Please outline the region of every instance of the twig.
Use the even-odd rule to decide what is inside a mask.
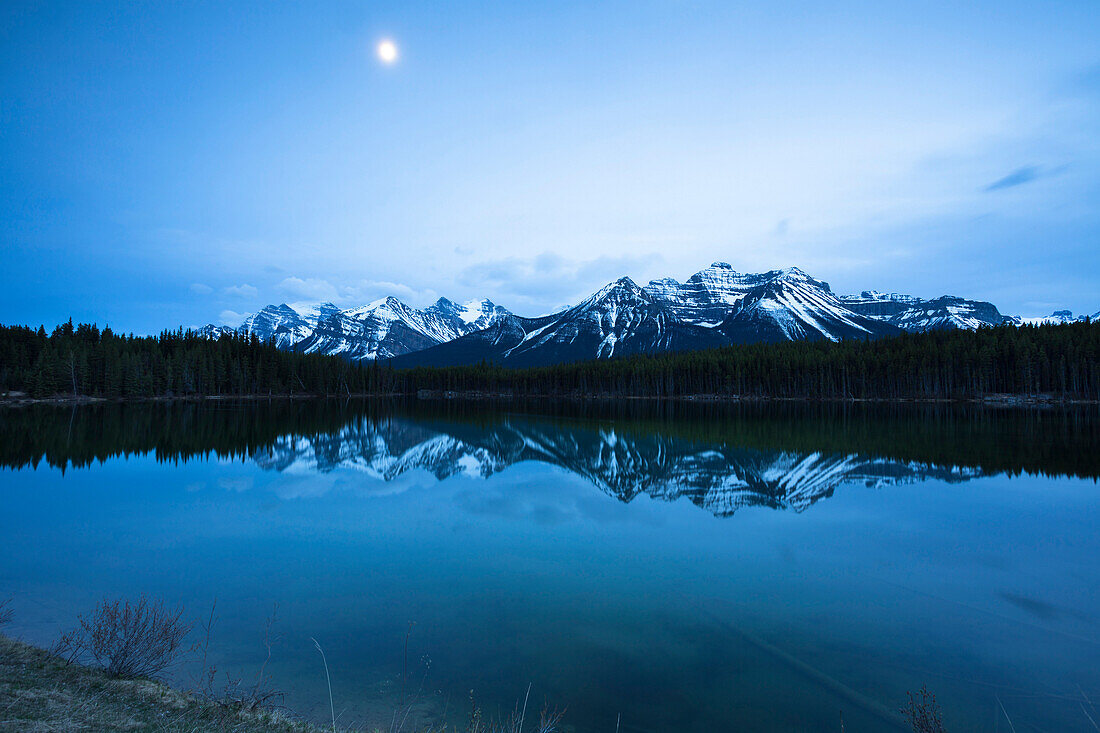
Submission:
[[[213,675],[208,673],[208,652],[212,631],[215,621],[215,614],[217,599],[216,596],[212,603],[209,619],[204,626],[204,640],[202,645],[203,651],[202,661],[199,673],[199,683],[201,693],[211,697],[212,693]]]
[[[995,696],[996,699],[1011,729],[1012,733],[1015,733],[1015,729],[1012,721],[999,698],[999,696]]]
[[[414,621],[410,621],[408,627],[404,644],[402,683],[400,702],[401,706],[404,706],[405,702],[405,692],[407,677],[407,669],[408,643],[412,628],[415,623]]]
[[[274,696],[274,693],[268,693],[264,692],[266,666],[270,661],[272,654],[272,627],[276,620],[278,607],[278,603],[275,602],[270,616],[268,617],[265,629],[263,643],[266,649],[267,654],[265,660],[261,666],[256,678],[256,681],[253,687],[252,696],[254,703],[259,701],[268,695]]]
[[[531,688],[532,683],[529,682],[520,719],[519,732],[522,733],[525,718],[525,714]]]
[[[321,654],[326,673],[326,679],[330,702],[330,713],[332,720],[332,725],[333,733],[336,732],[335,716],[329,671],[326,658],[322,648],[316,640],[312,637],[310,637],[317,649]]]

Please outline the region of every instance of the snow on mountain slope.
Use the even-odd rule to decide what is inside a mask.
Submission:
[[[665,304],[677,317],[686,322],[702,325],[717,325],[729,315],[732,306],[736,305],[750,290],[767,282],[782,271],[776,271],[760,274],[745,274],[735,271],[728,263],[716,262],[696,273],[682,284],[671,278],[651,281],[644,290],[657,301]]]
[[[285,304],[268,306],[247,318],[237,332],[247,336],[254,335],[263,340],[274,339],[279,348],[341,356],[353,359],[389,358],[414,351],[418,351],[484,328],[509,312],[487,300],[477,300],[460,305],[443,298],[424,310],[414,309],[392,296],[359,307],[343,310],[330,303],[323,304],[304,314]],[[211,335],[219,334],[215,326],[207,326]]]
[[[531,366],[642,353],[656,353],[746,343],[807,339],[836,341],[847,338],[868,338],[947,328],[977,329],[981,326],[1028,323],[1059,323],[1082,320],[1063,310],[1037,320],[1006,317],[991,303],[947,295],[928,300],[912,296],[868,290],[856,295],[836,296],[827,282],[815,279],[796,267],[756,274],[736,272],[728,263],[716,262],[682,282],[670,278],[654,280],[642,289],[626,276],[607,285],[582,302],[536,318],[519,317],[485,299],[459,303],[442,298],[427,308],[417,310],[391,296],[347,311],[329,303],[312,308],[273,304],[248,317],[236,332],[274,340],[280,348],[342,356],[352,359],[397,359],[398,366],[472,364],[484,359],[516,366]],[[211,325],[201,330],[204,335],[218,338],[227,329]]]
[[[394,363],[399,366],[470,364],[485,359],[512,366],[533,366],[642,353],[655,353],[723,345],[726,341],[721,334],[711,329],[680,321],[664,304],[657,302],[629,278],[622,278],[609,284],[576,306],[555,314],[535,319],[525,319],[510,315],[500,319],[491,327],[419,353],[407,355]]]
[[[666,350],[670,348],[672,338],[670,314],[659,306],[629,278],[621,278],[598,291],[583,302],[551,318],[550,322],[527,333],[521,341],[505,353],[505,358],[520,359],[545,350],[554,351],[566,358],[605,358],[641,350]]]
[[[844,338],[887,335],[896,331],[850,309],[833,294],[827,282],[814,279],[797,267],[756,274],[738,273],[728,263],[716,262],[682,283],[669,279],[651,281],[645,290],[655,300],[664,305],[683,322],[717,328],[734,343],[799,339],[825,339],[834,341]]]
[[[517,463],[532,461],[556,466],[583,478],[604,493],[626,503],[643,494],[663,501],[687,500],[717,516],[729,516],[744,507],[767,507],[802,512],[846,484],[880,488],[934,477],[949,482],[964,481],[984,475],[979,468],[936,466],[845,452],[830,453],[751,449],[719,442],[704,442],[645,431],[618,430],[613,426],[569,427],[521,418],[504,420],[488,428],[446,421],[430,427],[407,419],[391,418],[379,421],[363,420],[349,424],[336,433],[301,437],[288,436],[253,456],[262,469],[283,472],[354,470],[391,482],[409,471],[422,470],[441,480],[458,475],[487,478]]]
[[[263,341],[273,340],[279,348],[290,349],[312,333],[312,327],[305,316],[284,303],[280,305],[270,305],[247,317],[237,331],[244,336],[255,336]]]
[[[1002,315],[994,305],[989,302],[970,300],[956,296],[942,296],[938,298],[927,300],[908,295],[886,294],[873,291],[864,291],[859,295],[842,296],[841,300],[845,306],[860,314],[889,323],[905,331],[918,332],[948,328],[975,329],[984,326],[1000,325],[1013,322],[1012,318]]]
[[[812,278],[798,268],[769,272],[765,281],[749,290],[737,303],[718,328],[734,343],[749,343],[759,341],[776,341],[805,339],[838,341],[845,338],[868,338],[894,334],[898,332],[895,327],[857,313],[846,307],[831,291],[827,283]]]
[[[237,333],[237,329],[229,326],[220,326],[211,324],[202,327],[197,331],[198,335],[204,338],[217,339],[225,335],[229,335]]]
[[[1074,316],[1070,310],[1058,310],[1047,316],[1039,317],[1029,317],[1018,319],[1023,323],[1031,325],[1059,325],[1068,323],[1081,322],[1088,320],[1094,322],[1100,319],[1100,312],[1095,313],[1090,316],[1086,315]]]

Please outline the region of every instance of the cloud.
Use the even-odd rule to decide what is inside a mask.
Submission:
[[[315,278],[304,279],[296,277],[287,277],[279,283],[278,288],[288,294],[305,300],[319,302],[334,301],[339,299],[339,294],[336,288],[326,280]]]
[[[201,283],[193,283],[190,285],[190,289],[193,293],[201,295],[205,295],[209,294],[213,292],[213,288],[208,285]]]
[[[1017,169],[1000,179],[986,186],[984,190],[990,192],[1019,186],[1034,181],[1042,175],[1041,169],[1037,166],[1025,166]]]
[[[250,490],[253,486],[253,479],[250,477],[225,477],[218,479],[217,483],[220,488],[238,493]]]
[[[256,297],[259,292],[257,288],[251,285],[245,284],[224,287],[223,292],[227,295],[241,297],[252,298]]]
[[[553,252],[544,252],[529,258],[510,257],[480,262],[464,269],[456,279],[459,283],[478,292],[509,300],[501,304],[509,308],[520,307],[534,308],[543,311],[558,307],[564,302],[575,302],[602,286],[625,275],[637,277],[638,273],[648,271],[664,260],[656,253],[613,257],[604,256],[586,260],[569,259]]]
[[[418,306],[428,305],[438,299],[439,295],[435,290],[430,288],[420,289],[401,283],[389,281],[361,280],[353,285],[343,288],[341,295],[342,302],[357,305],[376,300],[383,297],[392,296],[407,302],[411,305]]]
[[[222,325],[226,325],[237,326],[247,317],[246,314],[239,313],[231,310],[223,310],[219,315],[219,323]]]
[[[358,306],[389,296],[395,297],[415,307],[423,307],[430,304],[440,297],[434,289],[413,287],[399,282],[384,280],[360,280],[349,285],[335,285],[329,280],[317,278],[301,278],[292,276],[284,279],[278,284],[278,288],[287,296],[286,300],[296,311],[305,312],[322,303],[332,303],[344,308]]]

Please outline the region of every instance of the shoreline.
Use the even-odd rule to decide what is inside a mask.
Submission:
[[[602,402],[622,400],[633,401],[707,403],[770,403],[845,404],[952,404],[997,407],[1059,407],[1100,405],[1100,399],[1062,397],[1050,394],[1027,395],[1002,393],[970,398],[927,398],[923,397],[863,398],[831,398],[731,395],[708,393],[670,396],[666,395],[556,394],[521,394],[475,390],[419,390],[415,392],[308,394],[184,395],[166,395],[147,397],[121,397],[117,398],[63,395],[35,399],[25,394],[0,394],[0,407],[19,407],[35,405],[74,406],[109,404],[216,402],[292,400],[377,400],[392,399],[490,401],[564,400],[572,402]]]
[[[321,733],[329,729],[310,722],[283,708],[274,706],[237,706],[201,696],[166,682],[145,678],[112,678],[100,669],[75,662],[70,663],[50,651],[0,633],[0,699],[4,700],[0,730],[110,730],[151,729],[169,731],[237,731],[241,733]]]

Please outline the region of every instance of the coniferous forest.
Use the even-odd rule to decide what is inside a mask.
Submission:
[[[1087,323],[935,331],[867,341],[800,341],[650,355],[515,370],[487,363],[461,367],[398,369],[376,362],[352,363],[337,357],[283,351],[268,343],[234,334],[211,340],[191,331],[166,331],[155,337],[123,335],[85,323],[74,327],[71,321],[47,333],[44,328],[0,327],[0,392],[22,392],[38,398],[61,396],[120,398],[274,395],[414,394],[418,392],[477,392],[523,396],[683,397],[697,395],[756,398],[851,399],[982,399],[993,395],[1046,396],[1059,399],[1100,400],[1100,324]]]

